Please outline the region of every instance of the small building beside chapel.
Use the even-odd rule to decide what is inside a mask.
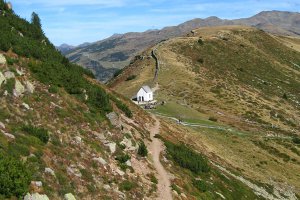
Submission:
[[[150,87],[148,86],[142,86],[138,92],[136,98],[136,100],[140,102],[144,102],[153,101],[153,93]]]

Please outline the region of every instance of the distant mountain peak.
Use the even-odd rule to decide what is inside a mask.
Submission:
[[[106,81],[113,76],[113,72],[124,67],[129,64],[131,59],[138,53],[155,44],[163,40],[180,36],[184,36],[192,30],[201,27],[221,26],[232,25],[241,25],[252,26],[273,34],[295,36],[300,35],[300,13],[296,12],[278,11],[264,11],[248,18],[232,20],[222,19],[216,16],[207,17],[203,19],[197,18],[187,21],[176,26],[170,26],[157,30],[148,30],[144,32],[133,32],[121,34],[115,34],[109,38],[92,43],[81,48],[77,47],[66,54],[70,60],[87,68],[92,68],[95,72],[99,80]],[[89,54],[91,59],[85,55]]]
[[[223,20],[219,18],[220,17],[215,16],[211,16],[204,19],[205,20]]]

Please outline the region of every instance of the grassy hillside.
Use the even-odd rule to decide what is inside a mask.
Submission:
[[[132,97],[141,85],[148,84],[153,87],[158,83],[159,90],[155,92],[155,98],[160,101],[166,101],[166,105],[160,105],[153,112],[167,121],[166,126],[171,131],[163,133],[163,137],[176,141],[180,140],[207,155],[211,160],[228,168],[236,170],[244,177],[276,188],[288,188],[300,195],[299,177],[293,173],[300,169],[299,146],[292,139],[299,137],[300,129],[300,67],[300,54],[284,42],[285,38],[281,40],[262,31],[253,28],[237,26],[217,27],[196,29],[190,36],[171,39],[160,43],[142,54],[141,59],[137,59],[109,84],[116,91],[128,97]],[[155,48],[160,64],[157,81],[153,82],[155,70],[155,61],[151,56],[151,50]],[[186,126],[181,132],[177,132],[173,127],[173,118],[181,118]],[[137,78],[130,80],[126,79],[134,74]]]
[[[37,14],[31,23],[20,18],[1,0],[0,5],[0,57],[1,61],[0,66],[0,199],[22,199],[28,192],[32,194],[38,193],[47,195],[51,199],[63,199],[66,194],[70,193],[78,199],[116,199],[121,198],[142,199],[146,196],[153,198],[156,196],[155,184],[151,182],[150,175],[155,178],[155,173],[151,162],[139,156],[137,151],[140,141],[149,139],[149,133],[145,125],[152,123],[152,119],[140,109],[96,81],[90,72],[83,69],[77,65],[72,64],[56,50],[43,33]],[[143,166],[144,173],[140,173],[140,166]]]

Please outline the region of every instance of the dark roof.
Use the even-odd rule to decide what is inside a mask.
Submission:
[[[152,91],[150,87],[148,86],[142,86],[143,90],[147,93],[151,93]]]

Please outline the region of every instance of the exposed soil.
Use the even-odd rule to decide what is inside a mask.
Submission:
[[[149,145],[149,149],[152,155],[153,163],[155,168],[157,172],[157,176],[158,182],[157,187],[158,195],[157,199],[164,200],[170,200],[172,199],[170,179],[168,173],[163,166],[160,161],[160,153],[164,150],[164,146],[162,142],[157,138],[153,137],[157,134],[159,134],[160,124],[159,120],[153,115],[153,119],[155,119],[155,123],[149,130],[151,134],[151,138],[152,142]]]

